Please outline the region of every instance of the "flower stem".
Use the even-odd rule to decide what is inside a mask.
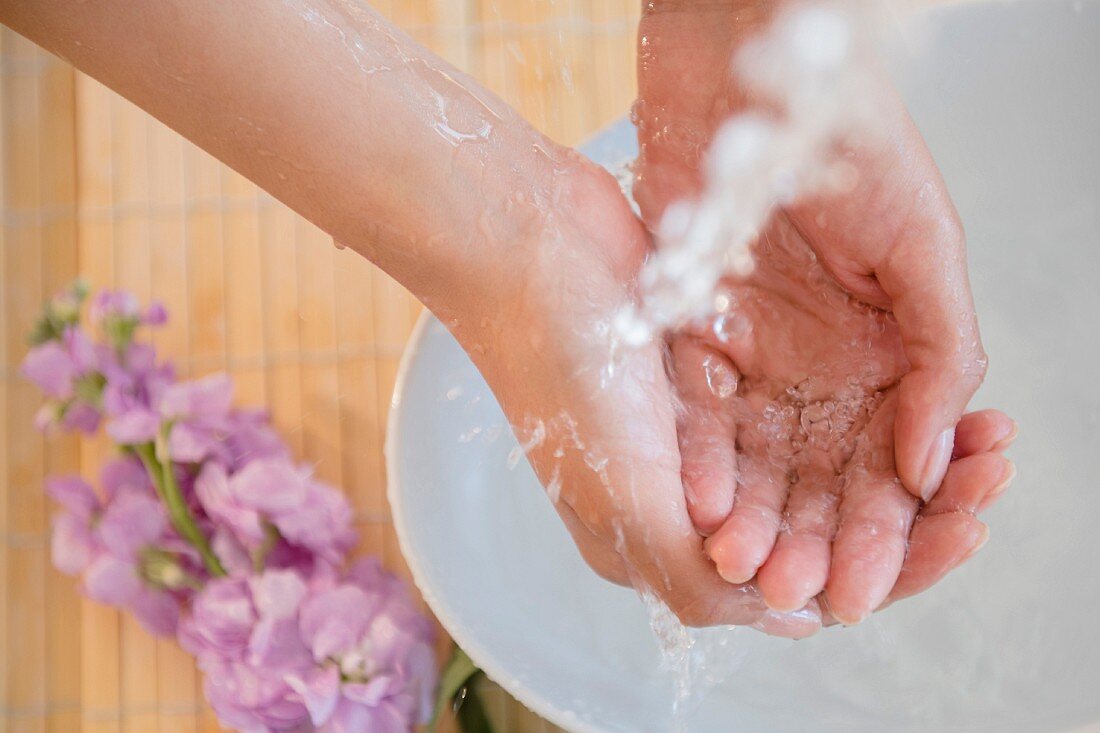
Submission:
[[[162,464],[156,459],[154,445],[150,443],[134,447],[150,476],[159,497],[167,508],[172,525],[199,553],[208,572],[215,577],[222,577],[226,575],[224,568],[196,523],[184,498],[175,477],[171,461],[167,460]]]
[[[276,546],[281,538],[280,534],[275,526],[265,520],[263,524],[264,536],[262,543],[252,554],[252,560],[253,570],[257,575],[262,574],[266,566],[267,557]]]

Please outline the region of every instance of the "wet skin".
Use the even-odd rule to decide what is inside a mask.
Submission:
[[[937,168],[895,92],[883,81],[875,96],[880,124],[879,133],[847,141],[837,152],[855,174],[849,187],[799,201],[777,213],[754,247],[759,267],[747,280],[729,284],[742,323],[720,340],[704,323],[672,338],[674,373],[685,408],[680,420],[680,442],[691,513],[722,576],[737,584],[754,578],[770,607],[795,608],[822,591],[835,615],[848,623],[858,622],[879,605],[899,577],[914,517],[939,488],[958,437],[956,423],[986,370],[968,285],[962,230]],[[667,205],[699,190],[701,157],[718,126],[731,114],[747,111],[782,114],[764,91],[746,86],[729,68],[735,53],[775,14],[774,2],[660,0],[647,6],[640,27],[638,124],[641,148],[635,192],[646,221],[655,227]],[[718,369],[736,376],[736,396],[723,398],[706,384]],[[982,480],[999,486],[1012,472],[1006,461],[989,459]],[[843,407],[840,418],[826,411]],[[1006,417],[1001,430],[1014,431]]]
[[[635,296],[634,281],[651,243],[611,176],[535,130],[504,103],[360,4],[341,0],[276,3],[165,0],[159,3],[50,0],[28,3],[0,0],[0,21],[59,54],[239,171],[405,285],[448,325],[484,374],[514,426],[584,558],[606,578],[651,589],[688,625],[749,624],[773,634],[805,637],[833,619],[815,598],[794,614],[770,610],[754,584],[731,583],[720,576],[692,519],[707,492],[694,478],[700,466],[688,440],[682,463],[679,440],[695,431],[726,435],[731,406],[681,413],[666,367],[666,345],[653,342],[636,349],[618,349],[608,324]],[[923,323],[897,294],[911,274],[927,288],[921,257],[898,257],[893,280],[865,276],[877,254],[849,237],[898,202],[914,202],[917,191],[903,186],[861,199],[868,211],[836,203],[828,234],[808,242],[839,286],[871,305],[894,310],[910,368],[897,389],[898,472],[908,486],[923,484],[914,458],[941,416],[953,426],[965,401],[933,386],[951,377],[939,371],[942,354],[921,341]],[[972,513],[1001,486],[1005,462],[997,453],[1011,437],[1013,423],[997,412],[960,421],[953,440],[957,454],[935,499],[920,509],[909,538],[909,552],[889,600],[927,588],[973,551],[986,535]],[[659,160],[643,157],[642,202],[650,220],[658,214],[660,196],[678,195],[692,171],[691,158]],[[729,343],[705,343],[673,364],[689,403],[692,368],[705,369],[705,358],[747,358]],[[770,371],[766,361],[738,364],[746,397],[752,384],[774,387],[805,375]],[[880,449],[887,441],[885,399],[862,434]],[[705,78],[686,77],[692,99],[718,98]],[[876,450],[863,464],[882,470],[889,451]],[[939,417],[918,409],[921,394],[933,405],[948,405]],[[687,108],[677,111],[690,128],[703,119]],[[798,321],[772,323],[779,340]],[[642,75],[643,94],[654,94],[656,77]],[[851,250],[818,246],[831,241],[854,244]],[[953,269],[934,282],[958,283]],[[742,452],[748,457],[751,431],[746,427]],[[700,53],[711,40],[698,28]],[[903,230],[919,234],[923,225],[908,223]],[[777,454],[797,469],[800,459]],[[935,185],[924,201],[938,201]],[[689,508],[684,478],[695,501]],[[896,374],[895,364],[876,379]]]

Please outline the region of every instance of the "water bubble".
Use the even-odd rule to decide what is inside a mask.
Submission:
[[[712,330],[717,339],[723,343],[728,343],[747,334],[751,328],[751,325],[743,315],[732,312],[727,312],[720,315],[715,319],[712,326]]]
[[[704,373],[708,388],[712,394],[720,399],[727,400],[736,394],[738,383],[738,375],[725,361],[713,355],[707,355],[703,361]]]

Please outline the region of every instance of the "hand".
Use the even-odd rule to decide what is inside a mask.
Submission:
[[[786,616],[769,611],[752,588],[733,588],[717,575],[688,516],[680,473],[673,402],[659,344],[613,355],[610,319],[632,298],[631,283],[648,246],[646,234],[611,177],[538,133],[518,114],[463,74],[430,54],[360,2],[311,2],[306,15],[297,3],[227,3],[208,0],[74,4],[60,0],[0,4],[0,21],[56,52],[144,108],[281,199],[341,242],[371,259],[425,302],[449,326],[483,372],[515,427],[586,559],[603,574],[629,580],[659,596],[688,624],[755,624],[773,633],[802,636],[820,627],[816,604],[804,613]]]
[[[564,180],[552,224],[536,226],[530,266],[516,297],[492,306],[496,315],[458,319],[455,330],[493,387],[585,560],[606,580],[655,592],[689,625],[749,624],[773,635],[806,637],[835,618],[812,598],[791,613],[769,610],[754,584],[725,584],[703,553],[703,539],[694,531],[684,496],[671,391],[658,349],[651,345],[610,358],[613,344],[606,324],[631,296],[630,285],[646,249],[645,235],[609,176],[577,161]],[[986,529],[972,514],[999,495],[1012,467],[999,453],[1013,439],[1014,423],[996,410],[968,415],[959,423],[956,442],[959,459],[952,463],[936,499],[922,509],[909,540],[909,552],[886,602],[923,590],[971,555],[986,540]],[[880,407],[878,420],[888,422],[888,413]],[[867,463],[874,469],[882,451]],[[898,491],[905,502],[916,501]]]
[[[775,635],[802,637],[819,629],[821,613],[815,601],[792,615],[769,611],[752,586],[736,587],[724,582],[704,553],[703,540],[692,527],[684,496],[672,396],[659,343],[652,343],[634,350],[615,349],[611,320],[632,297],[631,284],[648,247],[647,235],[609,174],[570,154],[561,153],[552,210],[532,206],[530,235],[514,242],[479,296],[453,314],[444,306],[437,309],[486,377],[585,560],[603,577],[657,595],[688,625],[738,624],[755,626]]]
[[[708,548],[726,578],[744,582],[759,569],[763,596],[778,608],[792,607],[827,584],[834,612],[849,622],[860,619],[885,596],[897,575],[916,504],[898,486],[928,500],[942,483],[951,454],[955,424],[986,369],[967,283],[962,231],[933,162],[894,91],[884,84],[880,95],[887,138],[844,151],[860,177],[851,191],[804,200],[777,215],[758,248],[763,267],[746,283],[742,298],[750,304],[749,331],[727,344],[674,340],[674,364],[688,410],[681,427],[684,476],[693,517],[701,531],[712,533]],[[640,27],[638,123],[641,148],[635,193],[647,223],[656,224],[668,203],[698,191],[700,157],[715,130],[730,114],[757,104],[761,96],[729,74],[729,63],[741,42],[767,22],[772,3],[659,1],[648,6]],[[715,395],[702,387],[708,368],[739,376],[740,416],[721,412]],[[828,403],[850,411],[828,447],[799,435],[803,422],[817,426]],[[776,429],[786,448],[770,445],[758,417],[778,397]],[[847,347],[851,327],[868,342],[864,350]],[[811,252],[816,258],[814,274],[784,270],[808,263]],[[852,575],[866,561],[875,572]],[[742,474],[735,496],[734,469]],[[786,514],[789,532],[778,534]],[[830,551],[838,519],[841,528]]]
[[[832,615],[846,623],[857,623],[881,605],[896,584],[910,548],[909,537],[920,502],[902,487],[895,468],[893,427],[898,407],[898,384],[907,370],[897,326],[887,314],[852,297],[829,275],[799,233],[781,213],[755,245],[756,268],[748,278],[729,284],[730,314],[718,317],[717,326],[675,336],[671,343],[684,410],[681,414],[680,442],[691,511],[698,528],[712,533],[705,545],[721,576],[738,585],[753,579],[769,607],[782,611],[799,609],[824,590]],[[963,468],[968,484],[991,490],[1010,478],[1011,465],[999,455],[961,465],[981,467],[985,473]],[[1015,429],[1010,420],[994,412],[993,428],[1002,441]],[[934,499],[925,509],[934,513],[940,505]]]

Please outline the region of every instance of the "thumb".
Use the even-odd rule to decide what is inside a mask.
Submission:
[[[794,207],[793,220],[844,287],[866,303],[894,312],[910,370],[901,380],[895,431],[896,468],[908,491],[927,501],[935,493],[946,472],[954,441],[954,428],[985,375],[987,361],[980,339],[967,272],[965,238],[962,226],[936,165],[902,103],[884,105],[882,127],[891,132],[883,138],[873,136],[845,150],[845,159],[857,173],[853,190],[812,197]],[[888,85],[883,88],[883,98],[897,98]]]
[[[979,334],[967,273],[964,236],[949,202],[927,202],[934,210],[947,211],[953,216],[934,217],[907,229],[876,268],[876,278],[891,302],[911,371],[901,379],[898,413],[895,424],[896,462],[899,476],[910,491],[925,501],[934,495],[946,473],[953,449],[955,427],[986,373],[987,360]],[[922,189],[922,193],[946,196],[942,188]]]

